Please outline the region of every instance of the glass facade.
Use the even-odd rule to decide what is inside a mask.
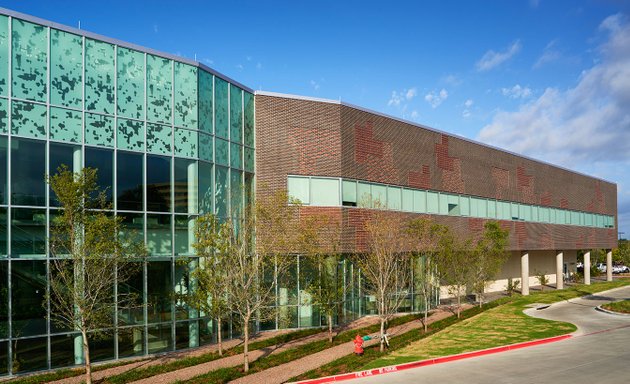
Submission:
[[[187,277],[177,260],[181,256],[193,256],[194,221],[199,213],[215,212],[224,220],[240,211],[251,196],[243,193],[243,184],[251,185],[254,171],[254,96],[249,91],[199,66],[131,48],[124,44],[83,36],[80,31],[62,30],[6,15],[0,17],[0,376],[74,365],[78,359],[73,353],[75,333],[69,329],[62,329],[48,320],[44,303],[51,259],[47,242],[51,222],[58,213],[59,203],[43,178],[63,165],[74,171],[87,167],[98,168],[98,185],[105,191],[111,212],[122,217],[126,230],[134,231],[146,244],[151,255],[134,278],[117,286],[121,292],[136,292],[145,308],[117,312],[109,337],[92,341],[91,349],[95,361],[142,355],[198,346],[213,340],[215,333],[211,322],[192,309],[182,311],[171,298],[174,291],[187,283]]]
[[[614,228],[614,216],[607,215],[505,201],[444,192],[414,189],[397,186],[346,179],[323,177],[297,176],[288,176],[287,185],[289,195],[306,205],[319,206],[351,206],[367,208],[378,208],[397,211],[444,215],[557,224],[603,228]]]

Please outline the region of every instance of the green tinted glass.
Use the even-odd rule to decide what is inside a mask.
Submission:
[[[16,101],[12,101],[12,134],[29,137],[38,138],[46,138],[46,118],[47,114],[45,105]]]
[[[53,107],[50,107],[50,138],[56,140],[77,143],[82,143],[82,112]]]
[[[250,172],[254,172],[255,153],[253,149],[245,147],[244,152],[245,150],[245,170]]]
[[[50,60],[50,103],[58,105],[78,108],[82,108],[82,78],[83,65],[82,52],[83,46],[82,41],[82,37],[58,30],[52,29],[50,47],[51,51]]]
[[[109,147],[113,147],[114,143],[114,118],[96,114],[86,113],[85,116],[85,143],[88,144],[104,146]]]
[[[219,164],[229,166],[229,143],[225,140],[220,139],[215,137],[215,145],[216,163]]]
[[[228,181],[229,183],[228,174],[228,168],[217,166],[215,170],[216,174],[215,197],[215,213],[220,217],[227,217],[228,211]]]
[[[46,27],[17,19],[12,19],[12,93],[14,97],[43,102],[46,102],[47,84],[47,49],[48,31]]]
[[[197,150],[198,138],[197,132],[185,129],[179,128],[175,128],[175,155],[185,157],[197,157]]]
[[[117,144],[118,149],[125,149],[139,151],[144,151],[144,122],[125,119],[118,119]]]
[[[8,77],[9,55],[9,49],[8,51],[9,41],[8,17],[0,14],[0,95],[6,96],[8,93]]]
[[[199,85],[199,129],[208,133],[213,133],[213,75],[200,69],[198,73]]]
[[[230,166],[234,168],[242,168],[242,163],[243,147],[240,145],[235,143],[231,143],[230,146]]]
[[[213,163],[213,137],[200,131],[199,136],[199,153],[200,159],[208,161]]]
[[[147,120],[156,122],[167,123],[171,123],[172,108],[171,104],[172,98],[172,61],[167,59],[151,55],[147,55]]]
[[[228,83],[217,77],[215,77],[215,135],[225,138],[228,138]]]
[[[242,90],[234,85],[230,85],[230,141],[235,142],[242,143],[243,114],[242,116]]]
[[[115,77],[114,66],[115,57],[114,52],[114,45],[90,39],[86,39],[85,46],[85,109],[89,111],[94,111],[114,115],[114,81]]]
[[[7,99],[1,98],[0,99],[0,133],[4,134],[8,133],[8,110],[9,104]]]
[[[144,119],[144,102],[145,90],[144,83],[145,71],[144,54],[140,52],[120,47],[118,47],[117,52],[117,112],[121,116],[138,119]]]
[[[174,76],[175,84],[174,99],[175,109],[174,124],[183,127],[197,129],[197,123],[198,119],[197,112],[197,68],[193,66],[177,62],[174,62]]]
[[[149,123],[147,123],[147,151],[152,153],[170,155],[172,151],[172,128],[171,126]]]
[[[248,92],[244,92],[244,144],[250,146],[254,147],[254,124],[255,126],[254,117],[254,96]]]

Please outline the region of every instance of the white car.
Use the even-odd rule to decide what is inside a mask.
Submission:
[[[630,268],[624,265],[615,265],[617,266],[613,266],[613,273],[616,274],[624,273],[628,273],[630,272]]]

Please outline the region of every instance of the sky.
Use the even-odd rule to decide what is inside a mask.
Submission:
[[[0,6],[49,20],[118,39],[199,61],[254,89],[340,100],[489,144],[616,183],[618,187],[619,232],[630,239],[630,0],[414,1],[194,1],[62,1],[0,1]]]

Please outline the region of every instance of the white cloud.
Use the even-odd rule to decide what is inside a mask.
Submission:
[[[487,51],[482,57],[476,64],[477,70],[480,71],[487,71],[492,69],[498,66],[511,58],[519,52],[521,48],[520,40],[517,40],[508,47],[505,51],[501,52],[496,52],[492,50]]]
[[[426,94],[424,98],[431,106],[434,109],[438,107],[442,102],[448,98],[448,93],[445,89],[441,89],[439,92],[435,91],[432,91]]]
[[[394,106],[398,107],[406,101],[410,101],[417,96],[417,89],[414,87],[402,90],[401,92],[396,91],[392,91],[392,94],[387,104],[389,106]]]
[[[548,43],[543,51],[542,55],[536,61],[533,66],[534,69],[538,69],[546,64],[556,61],[560,59],[562,55],[557,49],[557,40],[553,40]]]
[[[236,67],[239,71],[242,71],[244,68],[245,67],[241,64],[237,64]]]
[[[467,99],[464,103],[464,109],[462,113],[462,117],[464,118],[468,118],[472,115],[471,108],[473,106],[474,102],[472,99]]]
[[[596,64],[582,72],[574,87],[564,90],[556,88],[547,88],[542,95],[522,105],[515,111],[500,111],[495,114],[492,122],[484,127],[478,135],[478,139],[536,158],[542,159],[617,182],[622,190],[630,190],[630,178],[627,171],[630,167],[630,25],[625,18],[619,15],[607,17],[600,25],[600,30],[606,33],[607,38],[599,48],[600,57]],[[619,213],[621,224],[630,225],[630,195],[620,195]],[[626,226],[625,231],[630,232]]]
[[[320,84],[314,80],[310,80],[310,84],[313,88],[313,89],[317,91],[318,89],[319,91],[320,85]]]
[[[456,75],[450,74],[448,75],[442,79],[444,83],[453,87],[454,87],[458,86],[462,84],[462,80],[457,77]]]
[[[417,110],[413,110],[410,115],[411,119],[416,120],[419,118],[419,112]]]
[[[503,88],[501,89],[501,93],[505,96],[510,98],[517,99],[521,98],[524,99],[529,97],[532,96],[532,92],[530,88],[528,87],[522,87],[518,84],[516,84],[516,85],[510,88]]]

